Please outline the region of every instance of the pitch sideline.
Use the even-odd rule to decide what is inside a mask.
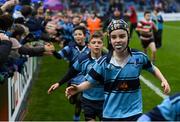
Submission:
[[[158,87],[151,83],[151,81],[150,81],[141,75],[139,76],[141,77],[139,77],[141,81],[142,81],[152,90],[159,96],[164,99],[164,98],[168,97],[168,96],[162,93],[162,92]]]

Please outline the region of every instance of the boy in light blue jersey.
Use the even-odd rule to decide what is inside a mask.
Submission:
[[[86,121],[95,121],[97,116],[101,122],[102,118],[102,114],[104,98],[104,91],[103,84],[100,84],[100,82],[97,82],[92,88],[84,91],[83,92],[81,100],[81,104],[84,111],[85,122]],[[99,32],[95,32],[90,38],[88,46],[91,50],[91,51],[88,55],[82,56],[77,60],[73,66],[78,71],[80,71],[85,75],[89,72],[94,65],[103,54],[102,55],[103,41],[103,35]]]
[[[129,36],[128,25],[125,21],[120,19],[121,20],[112,20],[108,27],[108,31],[110,39],[110,42],[113,48],[107,56],[103,56],[93,67],[86,76],[87,81],[84,82],[77,86],[71,86],[66,89],[66,95],[69,99],[69,97],[92,86],[96,81],[100,81],[104,85],[104,89],[105,97],[103,108],[103,121],[134,121],[141,116],[142,112],[142,96],[139,78],[142,68],[148,71],[158,78],[161,82],[161,86],[162,86],[166,94],[170,92],[170,88],[167,81],[157,67],[152,64],[151,63],[148,58],[143,52],[131,50],[128,46],[129,40]]]
[[[155,24],[158,30],[156,31],[154,31],[154,39],[156,47],[156,48],[160,48],[162,45],[162,39],[163,29],[163,25],[164,21],[162,15],[160,13],[158,8],[156,8],[153,10],[152,19],[152,20]]]
[[[71,68],[72,64],[77,60],[77,57],[81,54],[88,54],[90,51],[85,42],[86,34],[86,28],[82,26],[77,26],[73,31],[73,36],[75,40],[75,42],[72,42],[70,43],[62,49],[60,51],[56,52],[57,51],[53,52],[53,53],[56,58],[61,59],[63,58],[69,61],[70,65]]]
[[[180,121],[180,93],[176,93],[178,94],[175,94],[169,97],[165,98],[161,104],[159,105],[158,105],[149,112],[145,114],[142,115],[138,120],[138,122],[144,121],[148,122],[153,121]]]
[[[90,49],[91,50],[89,54],[80,55],[77,60],[73,65],[68,72],[63,78],[63,79],[58,82],[60,83],[54,83],[56,84],[52,85],[48,91],[49,94],[59,86],[59,84],[61,84],[68,81],[74,77],[79,73],[83,74],[83,78],[90,70],[96,62],[102,55],[103,41],[103,36],[101,32],[95,32],[91,37],[88,46]],[[85,120],[88,121],[93,121],[97,118],[95,117],[98,117],[100,121],[102,118],[102,112],[104,97],[104,92],[103,85],[98,82],[97,82],[93,88],[83,91],[81,102],[83,110],[84,108],[84,112]],[[83,79],[82,77],[81,81],[85,81],[84,77]],[[76,84],[78,83],[73,83]]]
[[[58,52],[53,52],[54,56],[59,59],[61,59],[63,58],[69,61],[70,64],[69,65],[71,69],[72,65],[73,64],[74,64],[76,60],[77,60],[79,55],[88,54],[90,51],[86,44],[85,45],[85,41],[86,35],[85,37],[86,32],[86,28],[82,26],[79,26],[75,27],[73,32],[73,36],[75,40],[76,41],[69,44],[69,45],[64,47],[63,49]],[[80,99],[79,99],[81,94],[79,94],[72,96],[69,100],[71,104],[75,104],[75,113],[73,117],[73,118],[75,121],[80,119],[81,108]],[[84,76],[80,73],[71,78],[73,78],[74,79],[69,79],[68,85],[75,84],[73,83],[77,84],[82,83],[80,82],[84,81]],[[49,87],[48,94],[51,91],[56,89],[67,81],[63,80],[58,83],[53,84],[50,88]]]

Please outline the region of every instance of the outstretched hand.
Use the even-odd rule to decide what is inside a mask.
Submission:
[[[170,92],[171,90],[169,85],[168,82],[162,82],[161,85],[163,88],[165,94],[171,93]]]
[[[59,87],[59,83],[56,83],[52,85],[51,86],[48,90],[48,94],[51,94],[52,92],[53,91]]]
[[[9,38],[9,37],[2,33],[0,33],[0,40],[5,40],[10,41]]]
[[[51,43],[46,43],[44,46],[45,51],[44,54],[47,55],[53,55],[53,53],[55,50],[55,48],[53,44]]]
[[[55,51],[55,47],[54,47],[53,43],[47,43],[44,45],[45,51],[52,51],[50,52]]]
[[[66,97],[68,97],[68,99],[72,96],[76,94],[77,92],[78,94],[78,89],[77,85],[72,85],[68,87],[67,86],[65,93]]]

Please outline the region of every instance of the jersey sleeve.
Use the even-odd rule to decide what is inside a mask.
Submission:
[[[71,48],[69,46],[65,46],[62,50],[58,51],[58,53],[61,57],[62,58],[68,58],[71,52]]]
[[[82,66],[79,61],[78,59],[73,65],[73,68],[78,71],[81,71],[82,70]]]
[[[154,72],[154,66],[151,62],[147,56],[147,55],[144,54],[143,57],[143,69],[148,71],[152,73]]]
[[[71,67],[68,71],[59,82],[59,84],[60,86],[67,82],[71,79],[75,77],[76,76],[78,76],[76,75],[80,72],[75,69],[73,68],[75,67]]]
[[[95,84],[97,81],[101,83],[102,85],[104,81],[104,78],[102,74],[103,72],[103,68],[100,64],[96,63],[93,67],[85,77],[86,80],[93,84]]]

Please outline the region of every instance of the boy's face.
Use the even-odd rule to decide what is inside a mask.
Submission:
[[[146,15],[144,16],[147,21],[149,21],[151,16],[151,14],[150,13],[146,13],[148,14],[144,14]]]
[[[103,42],[101,38],[92,38],[89,43],[88,46],[91,50],[92,53],[96,54],[100,54],[103,47]]]
[[[126,49],[128,42],[128,35],[126,31],[122,29],[117,29],[119,30],[115,30],[110,33],[110,38],[112,46],[113,47],[115,51],[120,52],[124,51]]]
[[[80,19],[78,17],[74,17],[72,21],[74,25],[78,25],[80,23]]]
[[[114,16],[118,17],[119,15],[120,17],[121,12],[119,10],[115,10],[114,12]]]
[[[77,44],[82,45],[86,42],[83,41],[85,40],[85,36],[83,32],[84,31],[79,30],[75,30],[73,34],[75,40]]]

